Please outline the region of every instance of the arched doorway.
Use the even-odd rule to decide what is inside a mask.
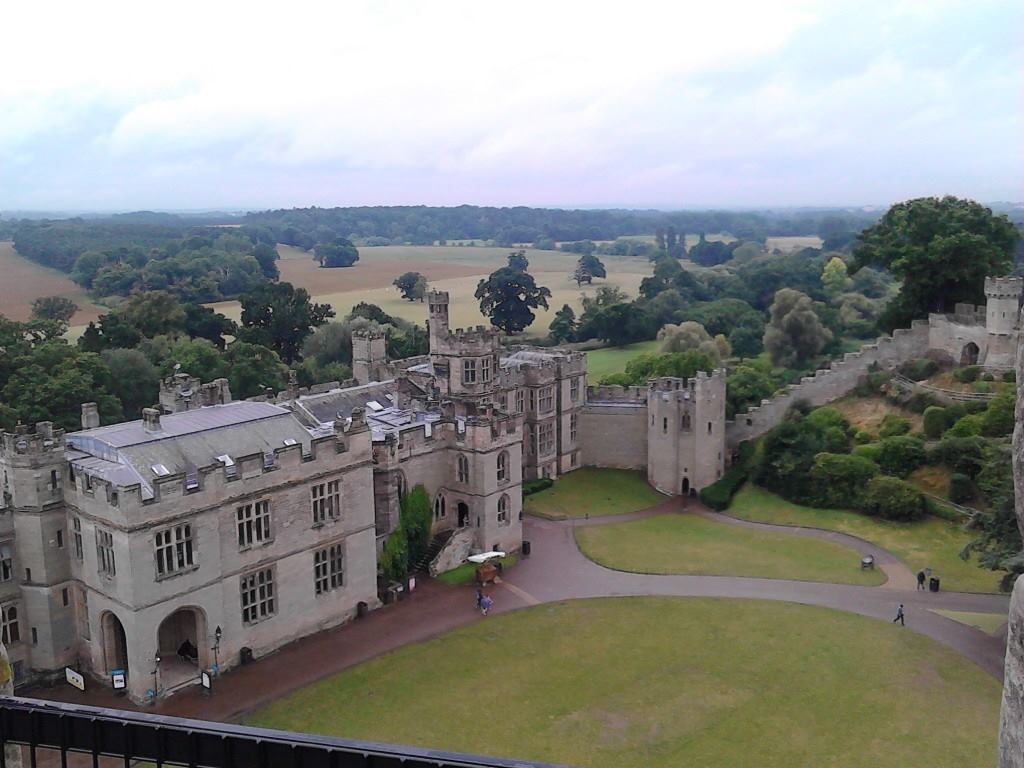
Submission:
[[[684,477],[682,483],[682,495],[689,495],[691,487],[690,485],[690,481],[688,477]]]
[[[469,519],[470,513],[468,505],[464,502],[459,502],[457,506],[458,518],[458,527],[461,528],[466,527],[469,523]]]
[[[973,342],[970,342],[964,346],[961,354],[960,363],[961,366],[972,366],[977,364],[978,362],[980,350],[977,344]]]
[[[158,630],[158,647],[160,655],[160,688],[163,693],[182,686],[198,682],[200,670],[209,666],[205,615],[199,608],[181,608],[170,614],[161,624]]]
[[[109,674],[112,670],[119,669],[124,670],[127,675],[129,668],[127,643],[126,634],[122,624],[116,615],[111,612],[106,612],[101,619],[105,671]]]

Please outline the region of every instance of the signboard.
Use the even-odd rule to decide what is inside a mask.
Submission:
[[[416,586],[416,581],[415,577],[409,577],[408,582],[408,590],[411,592],[415,590]]]
[[[71,685],[81,691],[85,691],[85,681],[83,675],[69,667],[65,667],[65,671],[66,681]]]
[[[209,673],[204,670],[201,674],[201,685],[203,689],[207,690],[211,690],[211,678]]]
[[[112,690],[124,690],[126,687],[126,672],[122,669],[114,669],[111,673]]]

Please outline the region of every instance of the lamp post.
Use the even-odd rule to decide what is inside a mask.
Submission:
[[[218,625],[215,630],[214,634],[215,642],[213,646],[213,649],[215,657],[215,661],[213,671],[214,676],[219,675],[219,647],[222,635],[222,628]]]
[[[158,649],[154,656],[154,660],[155,662],[153,674],[154,678],[154,699],[159,698],[159,675],[161,660],[161,655]]]

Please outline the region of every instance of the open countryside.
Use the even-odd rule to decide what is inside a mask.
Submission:
[[[12,242],[0,240],[0,314],[10,319],[20,321],[27,320],[31,313],[31,306],[34,299],[47,296],[62,296],[75,302],[79,308],[73,318],[74,325],[83,325],[95,320],[107,310],[93,303],[85,290],[76,284],[65,274],[24,258],[16,252]]]

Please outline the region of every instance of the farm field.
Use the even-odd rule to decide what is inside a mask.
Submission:
[[[690,598],[602,598],[544,605],[491,617],[422,643],[409,645],[297,691],[248,716],[245,724],[595,768],[665,768],[684,765],[711,768],[789,768],[793,766],[954,768],[994,764],[1000,700],[1000,682],[956,652],[918,633],[859,615],[788,603]]]
[[[780,237],[770,237],[766,238],[766,247],[770,254],[775,248],[783,252],[807,248],[821,248],[823,244],[823,240],[817,236],[784,236]]]
[[[23,321],[29,318],[31,311],[31,304],[34,299],[46,296],[62,296],[73,300],[80,308],[71,321],[76,325],[84,325],[96,319],[107,310],[93,303],[84,290],[59,271],[45,267],[22,257],[15,250],[12,242],[0,242],[0,314],[12,320]]]

